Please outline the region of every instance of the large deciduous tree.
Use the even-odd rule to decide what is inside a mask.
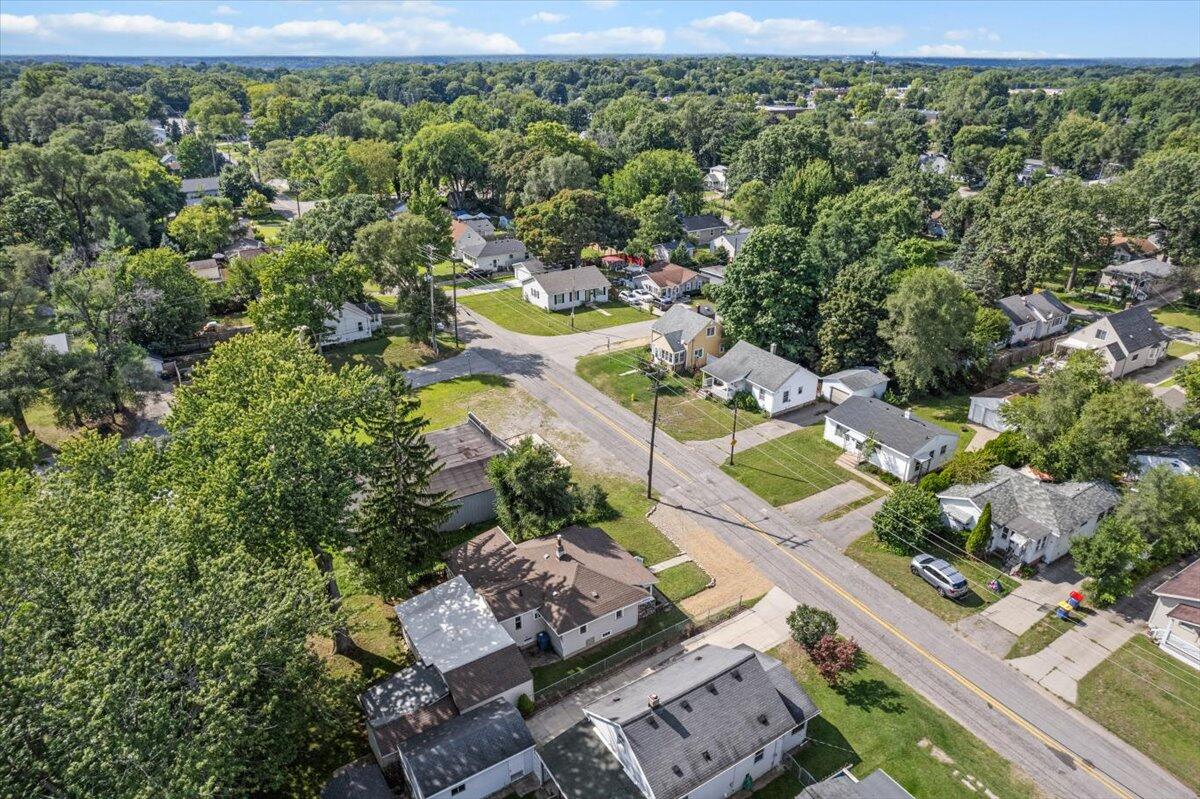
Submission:
[[[387,210],[374,196],[363,194],[353,194],[319,202],[311,210],[288,225],[282,236],[283,243],[300,242],[322,243],[335,258],[351,250],[358,230],[366,224],[387,219]]]
[[[971,350],[971,335],[978,303],[957,275],[947,270],[935,267],[911,269],[904,273],[896,289],[886,300],[887,317],[880,325],[880,335],[892,349],[892,369],[900,389],[907,393],[928,392],[944,386],[961,371]]]
[[[602,179],[601,185],[615,204],[630,208],[648,196],[673,194],[678,197],[682,211],[686,214],[696,214],[700,211],[703,177],[691,154],[673,150],[650,150],[638,154],[618,171]]]
[[[569,467],[559,463],[553,449],[527,438],[508,452],[494,457],[487,465],[488,477],[496,492],[496,513],[501,526],[515,540],[523,540],[554,532],[570,523],[578,510],[577,487],[572,479]]]
[[[896,551],[906,553],[922,550],[927,536],[939,533],[943,527],[941,520],[941,508],[936,495],[907,483],[899,485],[889,494],[872,520],[873,532],[879,542]]]
[[[821,371],[826,374],[851,367],[879,364],[886,360],[887,346],[879,335],[879,325],[887,316],[886,301],[890,288],[889,266],[884,258],[869,258],[849,265],[840,270],[820,307],[821,325],[818,336],[821,354]]]
[[[448,123],[426,125],[403,147],[401,168],[408,184],[414,187],[423,182],[433,182],[449,191],[452,208],[462,207],[466,191],[483,181],[487,173],[487,157],[490,145],[489,135],[467,122],[446,122]]]
[[[185,207],[167,227],[167,233],[183,253],[192,258],[210,257],[219,252],[230,242],[234,217],[227,201],[212,201]]]
[[[130,338],[139,345],[174,343],[190,337],[198,330],[203,321],[206,309],[205,284],[188,266],[181,255],[170,250],[161,248],[152,250],[144,250],[128,258],[116,268],[124,292],[138,292],[150,301],[134,309],[129,328]]]
[[[282,252],[261,256],[255,264],[260,284],[260,296],[249,305],[249,315],[256,328],[266,331],[292,333],[301,327],[307,328],[311,336],[318,337],[323,334],[326,322],[332,314],[339,310],[344,302],[359,293],[365,276],[357,261],[349,257],[336,259],[323,247],[317,244],[296,243],[287,245]]]
[[[518,213],[516,220],[516,235],[540,258],[548,263],[574,266],[578,264],[582,248],[590,243],[611,244],[622,244],[628,236],[629,225],[626,215],[612,210],[604,196],[598,192],[582,189],[566,189],[546,201],[527,206]]]

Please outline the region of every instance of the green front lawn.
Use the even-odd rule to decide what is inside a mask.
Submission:
[[[525,301],[519,287],[458,298],[459,303],[485,316],[492,321],[513,332],[534,335],[548,336],[569,334],[575,332],[588,331],[653,319],[653,315],[619,302],[612,302],[594,307],[582,307],[575,310],[573,327],[570,312],[547,312]]]
[[[672,606],[668,606],[641,622],[630,631],[602,645],[596,646],[567,660],[561,660],[532,669],[535,692],[586,668],[635,644],[639,641],[686,620],[686,614]]]
[[[970,392],[938,397],[926,397],[909,406],[914,415],[924,420],[938,425],[959,436],[957,451],[964,451],[975,435],[974,429],[968,426],[968,415],[970,404]]]
[[[1183,356],[1200,350],[1199,346],[1176,340],[1169,341],[1167,352],[1168,356],[1178,358],[1182,358]]]
[[[1138,749],[1196,791],[1200,791],[1200,713],[1200,674],[1166,655],[1147,638],[1139,635],[1128,642],[1083,678],[1078,685],[1077,708]]]
[[[713,439],[727,435],[732,431],[733,412],[722,403],[698,397],[689,377],[670,376],[659,391],[659,426],[665,433],[680,441]],[[652,418],[653,398],[650,380],[636,368],[638,362],[649,357],[645,348],[584,356],[577,363],[575,372],[615,401],[648,421]],[[738,427],[742,429],[765,421],[766,417],[759,413],[738,411]]]
[[[662,594],[672,601],[677,603],[706,589],[711,578],[695,563],[689,561],[666,569],[656,575],[659,581],[657,587]]]
[[[364,364],[375,370],[381,370],[386,366],[397,367],[405,370],[435,362],[460,353],[454,347],[453,337],[442,334],[439,338],[439,353],[435,354],[428,342],[411,340],[405,335],[379,336],[348,344],[331,346],[325,349],[325,355],[335,369],[347,364]]]
[[[581,486],[597,483],[607,492],[609,502],[619,515],[617,519],[600,522],[594,525],[602,529],[622,547],[633,555],[642,557],[647,567],[679,555],[679,549],[645,517],[655,502],[646,498],[644,485],[607,475],[601,476],[575,471],[575,480]]]
[[[489,374],[482,374],[458,378],[429,385],[418,390],[417,395],[421,405],[421,411],[428,421],[428,430],[437,430],[464,422],[468,411],[478,409],[483,403],[506,398],[509,393],[510,381],[503,377]]]
[[[960,599],[943,599],[932,586],[909,570],[913,554],[899,554],[880,544],[873,534],[869,532],[849,545],[845,553],[917,604],[945,620],[953,622],[975,613],[1001,598],[986,589],[986,584],[1000,573],[995,568],[982,565],[977,561],[927,542],[922,551],[946,560],[968,580],[970,592]],[[1001,575],[1000,579],[1006,594],[1018,585],[1011,578]]]
[[[964,728],[910,689],[901,679],[865,655],[858,670],[844,676],[840,685],[833,689],[821,678],[802,649],[790,641],[768,653],[785,663],[822,713],[809,723],[810,743],[795,754],[796,760],[817,779],[825,779],[848,765],[860,780],[881,767],[915,797],[957,797],[993,795],[1006,799],[1042,796],[1036,785]],[[792,773],[780,778],[755,794],[758,799],[793,799],[801,788]],[[969,792],[963,785],[964,774],[978,781]]]
[[[843,451],[823,439],[824,425],[813,425],[737,453],[733,467],[726,463],[721,466],[722,470],[777,507],[799,500],[854,478],[851,474],[835,464],[836,459]]]
[[[256,237],[268,245],[273,245],[277,243],[284,227],[287,223],[283,221],[272,221],[268,222],[252,222],[252,228]]]
[[[1077,625],[1075,623],[1060,619],[1052,613],[1040,620],[1032,627],[1020,635],[1013,644],[1004,659],[1012,659],[1032,655],[1047,647],[1065,633]]]
[[[1200,311],[1179,307],[1169,310],[1165,308],[1154,310],[1153,315],[1159,324],[1182,328],[1195,332],[1200,332]]]

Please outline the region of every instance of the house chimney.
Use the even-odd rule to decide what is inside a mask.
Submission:
[[[769,350],[771,354],[775,354],[776,352],[777,346],[776,342],[772,342],[770,345],[770,350]]]
[[[912,413],[911,409],[905,409],[904,412],[904,418],[909,419],[913,418],[912,417]]]
[[[659,706],[659,698],[657,694],[649,694],[648,699],[648,707],[655,708]]]
[[[556,557],[561,560],[565,558],[566,553],[563,544],[561,534],[556,534]]]

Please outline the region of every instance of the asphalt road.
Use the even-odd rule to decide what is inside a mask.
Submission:
[[[1047,795],[1066,797],[1141,797],[1148,799],[1195,797],[1194,793],[1139,752],[1001,662],[957,635],[945,622],[911,602],[811,530],[800,525],[721,472],[699,449],[673,440],[660,430],[657,434],[654,486],[664,501],[695,515],[707,528],[752,561],[761,572],[798,600],[826,608],[839,618],[841,632],[856,639],[872,655],[930,701],[1030,776]],[[511,333],[472,313],[480,335],[470,344],[496,368],[629,466],[630,475],[645,474],[650,424],[614,402],[574,374],[574,360],[594,347],[605,348],[605,338],[584,334],[556,337],[533,337]],[[620,332],[631,338],[646,334],[639,327],[628,326]]]

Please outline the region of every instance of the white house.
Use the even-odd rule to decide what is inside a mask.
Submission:
[[[413,799],[483,799],[508,793],[526,795],[542,785],[543,767],[533,739],[520,714],[511,703],[498,699],[403,740],[399,746],[400,765]]]
[[[528,253],[523,241],[511,238],[493,238],[479,242],[473,241],[459,246],[463,263],[472,271],[490,274],[497,271],[511,269],[515,264],[528,260]]]
[[[578,268],[533,274],[529,279],[522,282],[522,295],[527,302],[549,311],[567,310],[587,304],[608,302],[611,285],[596,266],[587,265]]]
[[[867,441],[874,442],[867,457],[868,462],[902,480],[911,481],[945,464],[953,455],[958,443],[958,436],[941,427],[917,418],[908,410],[902,410],[873,397],[853,396],[847,398],[826,416],[824,438],[848,452],[861,453]]]
[[[788,764],[784,756],[807,740],[807,725],[820,712],[782,662],[744,646],[732,649],[706,644],[590,704],[582,710],[603,746],[602,756],[619,764],[626,780],[647,799],[724,799],[744,789],[771,770]],[[594,784],[569,770],[550,771],[566,799],[598,799]]]
[[[652,587],[658,581],[651,572],[598,528],[571,526],[554,535],[514,543],[500,527],[494,527],[444,554],[449,573],[462,576],[483,598],[502,627],[520,647],[536,646],[538,635],[545,633],[554,651],[565,658],[633,629],[639,623],[640,607],[654,603]]]
[[[744,341],[740,341],[723,355],[701,367],[704,376],[703,385],[710,393],[727,401],[744,392],[752,395],[761,410],[769,416],[774,416],[816,401],[818,381],[817,376],[805,368]]]
[[[698,245],[702,246],[707,245],[727,230],[727,225],[720,217],[710,214],[703,214],[695,216],[683,216],[680,220],[684,233]]]
[[[889,378],[875,367],[858,367],[840,371],[820,378],[820,394],[825,400],[838,405],[852,396],[860,396],[882,398],[886,392]]]
[[[667,263],[631,277],[635,287],[649,292],[657,297],[668,300],[673,300],[700,291],[704,281],[700,274],[688,268],[672,263]]]
[[[1029,186],[1033,181],[1034,175],[1040,171],[1045,173],[1047,177],[1060,177],[1062,173],[1060,169],[1054,166],[1047,165],[1045,161],[1038,159],[1026,159],[1023,163],[1022,168],[1016,177],[1018,185]]]
[[[49,350],[58,354],[66,354],[69,350],[69,345],[68,334],[64,332],[42,335],[42,344]]]
[[[729,231],[717,236],[709,245],[711,251],[725,250],[731,262],[738,254],[742,246],[754,230],[750,228],[743,228],[736,231]]]
[[[1200,559],[1176,574],[1153,591],[1157,600],[1149,620],[1150,634],[1163,651],[1200,670]]]
[[[1100,282],[1101,287],[1114,291],[1124,290],[1132,300],[1140,301],[1152,298],[1171,288],[1175,278],[1175,268],[1170,262],[1151,257],[1147,257],[1107,266],[1102,271]]]
[[[1065,330],[1071,314],[1071,308],[1062,303],[1051,291],[1040,291],[1027,295],[1013,295],[996,301],[996,306],[1008,317],[1010,326],[1009,344],[1014,346],[1028,341],[1049,337]]]
[[[718,165],[710,167],[703,180],[705,189],[724,194],[728,188],[727,174],[728,168],[723,165]]]
[[[495,235],[495,228],[488,217],[476,218],[457,219],[451,222],[451,237],[452,241],[451,256],[456,259],[462,260],[464,249],[481,246]]]
[[[1154,365],[1165,356],[1169,340],[1146,306],[1135,306],[1126,310],[1108,315],[1074,332],[1064,339],[1057,342],[1055,348],[1056,354],[1066,354],[1073,350],[1086,349],[1098,352],[1105,362],[1108,374],[1115,379],[1142,368]]]
[[[184,196],[186,206],[199,204],[204,197],[214,197],[219,195],[219,177],[214,176],[199,178],[182,178],[178,192]]]
[[[967,420],[977,424],[1002,433],[1011,427],[1001,419],[1001,408],[1015,397],[1038,392],[1038,383],[1015,381],[1008,381],[983,391],[979,394],[971,396]]]
[[[1120,494],[1115,488],[1100,482],[1049,483],[1002,465],[992,469],[986,482],[970,485],[956,485],[938,494],[944,520],[954,529],[961,530],[974,527],[986,504],[992,506],[992,535],[987,547],[1022,563],[1051,562],[1068,553],[1073,538],[1092,536],[1100,520],[1112,510],[1120,500]]]
[[[540,259],[534,258],[528,258],[527,260],[516,263],[513,267],[513,274],[518,283],[523,283],[534,276],[550,271]]]
[[[348,343],[369,338],[382,327],[382,310],[378,303],[371,301],[363,302],[345,301],[337,312],[333,313],[326,321],[326,330],[321,337],[322,343],[327,345]]]

